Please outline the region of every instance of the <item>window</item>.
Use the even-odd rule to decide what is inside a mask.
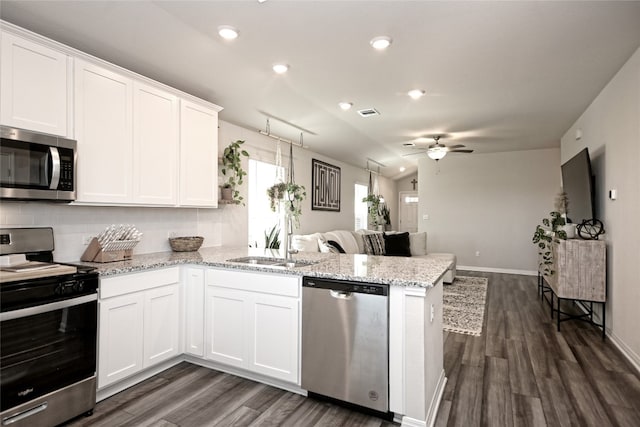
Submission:
[[[355,183],[355,199],[354,203],[355,225],[355,230],[363,229],[367,229],[368,211],[368,207],[366,202],[362,202],[363,198],[367,197],[368,193],[368,187],[369,186]]]
[[[248,180],[248,243],[250,247],[265,247],[265,233],[269,233],[276,224],[279,226],[282,234],[283,215],[279,211],[273,212],[270,207],[270,203],[267,193],[267,189],[275,183],[277,170],[282,169],[282,176],[284,176],[284,172],[282,167],[278,167],[272,164],[251,159],[249,159]]]

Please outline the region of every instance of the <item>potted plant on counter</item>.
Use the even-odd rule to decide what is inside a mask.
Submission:
[[[562,228],[565,224],[565,220],[561,213],[557,211],[550,212],[550,218],[544,218],[541,225],[537,226],[531,241],[538,246],[539,260],[539,269],[540,273],[546,276],[550,276],[554,274],[553,265],[553,243],[557,242],[561,239],[566,241],[567,235]]]
[[[243,178],[247,175],[246,171],[242,168],[242,157],[249,157],[248,152],[240,147],[246,141],[240,140],[236,140],[228,145],[223,152],[221,174],[225,177],[225,181],[222,186],[222,199],[244,204],[244,199],[236,187],[243,184]]]

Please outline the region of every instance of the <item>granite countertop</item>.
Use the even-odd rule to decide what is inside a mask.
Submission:
[[[450,266],[451,262],[438,259],[424,258],[372,256],[357,254],[338,254],[303,252],[293,255],[293,259],[315,263],[311,265],[291,268],[237,263],[227,260],[250,256],[277,258],[284,257],[276,250],[255,249],[236,247],[207,247],[195,252],[163,252],[135,255],[128,261],[105,263],[93,263],[83,262],[79,264],[96,267],[102,277],[179,265],[187,264],[280,274],[303,276],[387,284],[396,286],[431,287],[441,278]]]

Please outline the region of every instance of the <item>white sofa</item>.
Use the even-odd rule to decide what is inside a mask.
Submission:
[[[293,249],[303,252],[332,252],[333,250],[327,243],[331,241],[338,243],[345,253],[350,254],[366,254],[364,234],[379,233],[367,230],[350,231],[348,230],[335,230],[322,233],[315,233],[307,235],[293,235],[291,244]],[[445,273],[444,282],[449,284],[452,283],[456,275],[456,255],[447,253],[427,253],[427,236],[426,232],[420,232],[416,233],[409,233],[410,247],[411,257],[424,258],[441,258],[452,262],[450,269]],[[387,234],[393,234],[398,232],[387,232]]]

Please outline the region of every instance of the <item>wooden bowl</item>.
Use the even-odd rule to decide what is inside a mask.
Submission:
[[[173,251],[180,252],[186,252],[197,251],[201,246],[203,242],[204,238],[200,236],[189,236],[187,237],[177,237],[169,238],[169,242],[171,247]]]

